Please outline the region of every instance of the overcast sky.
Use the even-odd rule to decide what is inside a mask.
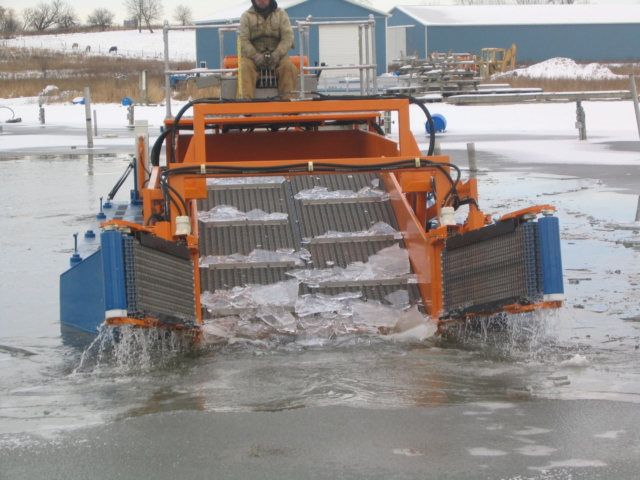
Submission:
[[[243,4],[250,5],[250,0],[163,0],[164,12],[163,19],[167,19],[172,22],[173,11],[177,5],[185,5],[191,8],[195,20],[205,17],[215,12],[237,4]],[[84,23],[88,14],[97,8],[106,8],[115,13],[117,21],[120,25],[126,16],[123,0],[115,0],[105,4],[104,0],[64,0],[74,8],[80,19]],[[372,0],[373,7],[386,12],[397,5],[418,5],[422,4],[437,5],[453,5],[455,0]],[[34,6],[42,2],[48,3],[52,0],[0,0],[0,5],[6,8],[12,8],[19,12],[25,8]],[[591,0],[591,3],[638,3],[638,0]]]

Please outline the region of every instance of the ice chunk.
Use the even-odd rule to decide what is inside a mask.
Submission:
[[[399,244],[395,243],[393,246],[380,250],[377,254],[370,257],[368,263],[375,274],[400,276],[410,273],[410,265],[408,251],[400,248]]]
[[[376,236],[385,235],[393,235],[395,239],[400,239],[403,237],[400,233],[384,222],[377,222],[368,230],[352,232],[344,232],[331,230],[324,234],[314,238],[333,238],[356,237]]]
[[[198,219],[203,222],[217,222],[240,221],[252,220],[253,221],[264,221],[287,220],[289,215],[285,213],[276,212],[269,214],[259,209],[254,209],[247,213],[242,212],[235,207],[227,205],[218,205],[208,211],[198,211]]]
[[[362,198],[380,198],[387,201],[389,197],[387,193],[368,186],[361,189],[357,192],[350,190],[342,190],[330,191],[326,188],[328,187],[316,186],[313,189],[303,190],[297,193],[294,198],[298,200],[326,200],[339,199]]]
[[[201,326],[201,330],[205,337],[205,341],[209,341],[217,339],[227,339],[233,337],[232,333],[228,331],[225,327],[219,324],[213,323],[207,323]]]
[[[395,236],[399,234],[399,232],[385,222],[376,222],[370,229],[366,231],[368,236],[383,235],[393,235]]]
[[[385,300],[387,300],[390,304],[395,305],[409,305],[409,294],[407,290],[398,290],[385,296]]]
[[[232,297],[231,292],[224,290],[217,290],[219,291],[211,292],[207,291],[201,294],[201,302],[204,307],[210,310],[224,309],[232,307]]]
[[[233,177],[215,178],[211,178],[207,179],[207,185],[232,185],[255,184],[277,184],[281,183],[285,181],[285,177],[281,176],[264,176],[262,177]]]
[[[371,180],[371,184],[374,189],[378,189],[378,188],[380,184],[380,179],[378,178],[376,178]]]
[[[210,265],[225,264],[250,263],[266,263],[289,262],[293,262],[298,266],[304,265],[303,258],[308,257],[308,251],[303,250],[296,252],[292,249],[284,249],[276,251],[272,251],[259,249],[254,249],[248,256],[244,256],[238,253],[233,254],[229,256],[216,256],[212,255],[201,258],[199,263],[201,267],[205,268]]]
[[[294,306],[298,297],[298,287],[299,283],[296,279],[284,282],[280,282],[273,284],[247,287],[249,296],[256,306]]]
[[[261,340],[267,338],[274,328],[261,321],[254,321],[243,319],[239,320],[235,330],[236,336],[256,340]]]
[[[401,333],[424,323],[425,323],[425,319],[421,312],[419,311],[418,307],[414,305],[413,307],[402,313],[397,323],[395,324],[394,333]]]
[[[207,222],[230,221],[241,221],[247,219],[246,214],[232,206],[224,205],[217,205],[207,212],[198,212],[199,221]]]
[[[352,307],[354,312],[353,323],[357,325],[362,325],[376,327],[380,327],[390,329],[394,327],[398,321],[401,315],[400,311],[379,304],[368,302],[353,302]]]
[[[437,333],[438,328],[436,324],[431,322],[427,322],[426,318],[420,313],[417,306],[414,306],[403,313],[394,328],[394,334],[389,336],[388,339],[403,342],[407,342],[422,341],[433,336]]]
[[[301,296],[296,302],[295,307],[296,314],[300,317],[316,314],[337,313],[346,313],[345,311],[348,307],[348,300],[355,299],[362,297],[360,292],[345,292],[338,295],[332,296],[321,294],[310,294]]]
[[[560,365],[568,367],[585,367],[589,366],[590,362],[584,355],[577,354],[570,359],[560,362]]]
[[[273,307],[268,306],[264,307],[261,307],[255,315],[262,320],[268,325],[274,328],[277,332],[284,333],[296,333],[296,320],[292,314],[287,311],[282,307]]]

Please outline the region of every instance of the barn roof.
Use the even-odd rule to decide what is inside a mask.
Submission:
[[[243,12],[247,10],[250,6],[249,1],[245,2],[216,12],[208,16],[195,21],[196,24],[203,24],[224,22],[228,20],[235,21],[239,20]],[[353,0],[342,0],[342,1],[353,4],[382,16],[390,16],[389,13],[379,10]],[[309,0],[278,0],[278,7],[285,9],[307,2]]]
[[[419,23],[427,26],[486,25],[523,25],[608,24],[640,23],[640,5],[634,4],[572,4],[570,5],[482,5],[460,6],[399,6],[391,10],[391,14],[397,10],[402,12],[413,18]]]

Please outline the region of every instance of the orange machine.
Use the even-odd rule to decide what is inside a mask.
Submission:
[[[304,292],[359,292],[371,299],[383,299],[390,289],[406,289],[408,298],[435,322],[505,311],[516,312],[562,305],[562,277],[559,252],[559,233],[553,207],[544,205],[513,213],[496,221],[480,210],[476,179],[462,180],[460,170],[445,156],[432,156],[434,136],[426,156],[420,149],[410,129],[410,107],[415,103],[431,119],[425,107],[408,96],[378,96],[357,98],[324,97],[298,101],[228,101],[209,98],[188,103],[173,119],[166,119],[164,131],[151,152],[152,168],[141,185],[142,223],[112,219],[102,225],[108,234],[122,233],[132,245],[130,265],[125,250],[123,271],[134,271],[124,285],[129,299],[108,310],[106,323],[181,328],[199,326],[207,317],[234,313],[201,306],[201,294],[254,283],[270,284],[285,280],[296,266],[280,262],[203,267],[203,257],[238,254],[247,255],[254,249],[278,250],[307,248],[311,251],[302,270],[320,272],[325,263],[348,269],[353,261],[363,263],[380,248],[397,241],[408,252],[412,276],[357,278],[301,283]],[[247,211],[257,209],[285,212],[286,220],[231,220],[212,225],[202,221],[202,213],[223,204]],[[385,195],[381,198],[299,200],[299,193],[306,188],[350,188],[357,190],[371,183]],[[381,219],[395,229],[399,236],[331,240],[322,234],[330,230],[364,230]],[[398,136],[386,137],[379,125],[382,112],[392,112],[397,116]],[[161,145],[166,140],[166,166],[160,166]],[[220,178],[238,180],[221,186],[215,183]],[[273,186],[265,178],[281,179]],[[145,254],[156,256],[146,264]]]

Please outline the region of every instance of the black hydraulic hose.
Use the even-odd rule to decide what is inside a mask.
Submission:
[[[130,173],[134,168],[134,167],[136,161],[135,157],[129,164],[121,177],[109,193],[107,197],[108,201],[113,199],[119,190],[126,180]]]
[[[163,130],[156,140],[152,148],[151,153],[151,163],[153,167],[158,167],[160,163],[160,154],[163,143],[167,136],[173,132],[173,128]]]

